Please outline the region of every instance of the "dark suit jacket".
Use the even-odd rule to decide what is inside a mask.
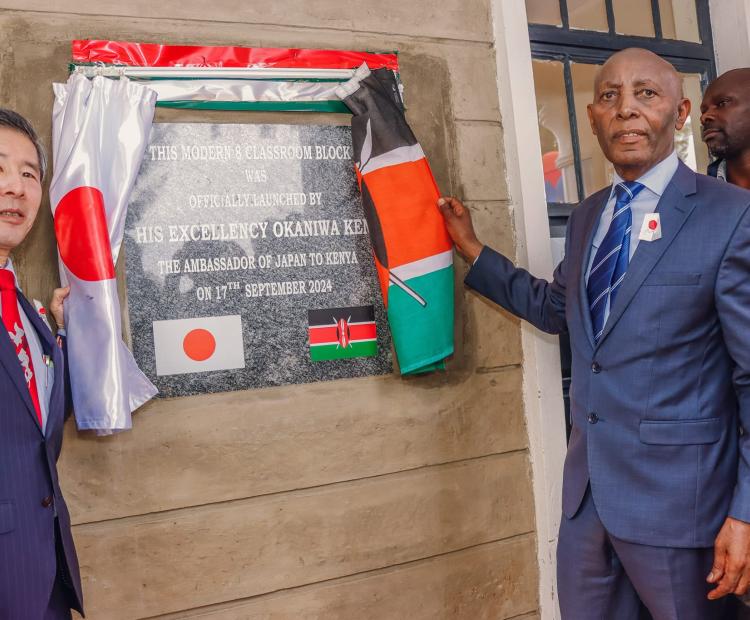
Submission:
[[[66,411],[65,356],[49,329],[26,299],[19,294],[19,301],[38,334],[44,353],[51,356],[54,366],[54,381],[48,411],[46,434],[42,434],[15,350],[6,331],[0,328],[0,619],[5,620],[35,620],[42,617],[46,609],[55,579],[59,552],[62,570],[74,591],[76,601],[70,603],[81,612],[81,589],[78,564],[70,528],[70,517],[59,485],[56,465],[60,452]],[[58,550],[55,543],[55,512],[59,521],[60,537]],[[43,380],[43,370],[37,369],[38,380]]]
[[[611,190],[607,187],[585,200],[575,209],[568,224],[565,258],[556,269],[552,283],[535,278],[487,247],[465,279],[469,286],[550,334],[569,331],[572,353],[572,380],[570,394],[572,429],[564,470],[563,509],[568,518],[577,512],[589,482],[600,519],[611,534],[627,541],[657,546],[682,547],[710,547],[727,515],[750,523],[750,432],[750,425],[750,192],[693,172],[681,163],[659,202],[663,238],[652,242],[639,242],[599,342],[594,344],[585,280],[593,235]]]

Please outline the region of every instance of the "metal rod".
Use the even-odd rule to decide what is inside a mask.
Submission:
[[[567,3],[567,0],[559,0],[559,4],[561,19],[561,25],[563,29],[569,29],[569,15]]]
[[[700,40],[702,45],[713,51],[713,38],[710,17],[709,0],[696,0],[696,8],[698,23]],[[708,72],[709,79],[712,80],[717,77],[717,73],[714,54],[711,54],[710,61],[710,66]]]
[[[584,187],[582,175],[580,144],[578,133],[577,117],[575,107],[574,88],[570,64],[570,60],[566,58],[563,63],[564,73],[564,81],[569,118],[571,139],[574,157],[574,166],[577,190],[577,201],[584,200]]]
[[[346,80],[351,78],[354,74],[355,69],[259,68],[194,67],[138,67],[118,65],[80,65],[75,68],[75,73],[81,73],[88,77],[102,76],[111,77],[127,76],[137,78],[210,78],[233,79],[319,79]]]
[[[564,30],[559,27],[539,24],[529,24],[529,31],[532,49],[554,48],[559,53],[561,49],[585,50],[589,49],[594,55],[604,51],[607,57],[616,51],[630,47],[644,47],[662,56],[686,60],[702,60],[713,62],[713,48],[711,42],[711,33],[708,8],[699,3],[698,21],[703,43],[699,43],[647,37],[620,35],[611,35],[607,33],[581,30]]]
[[[663,34],[661,20],[660,11],[659,0],[651,0],[652,14],[655,36],[658,40],[663,38]]]
[[[616,34],[616,28],[613,4],[612,0],[605,0],[608,28],[609,34],[612,35]]]

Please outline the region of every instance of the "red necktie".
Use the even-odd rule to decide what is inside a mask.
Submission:
[[[14,276],[8,269],[0,269],[0,309],[2,313],[2,320],[12,342],[15,346],[16,353],[20,362],[40,426],[42,425],[41,411],[31,355],[18,308],[18,303]]]

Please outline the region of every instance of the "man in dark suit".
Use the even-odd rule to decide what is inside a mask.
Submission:
[[[68,398],[65,379],[64,332],[55,338],[46,323],[40,309],[35,309],[19,291],[9,253],[24,240],[33,224],[40,206],[45,165],[44,151],[33,128],[24,118],[12,111],[0,109],[0,325],[0,438],[0,619],[5,620],[62,620],[71,618],[71,608],[82,611],[79,570],[70,528],[70,518],[59,486],[56,464],[60,452]],[[67,291],[57,289],[51,307],[59,326],[63,325],[62,304]]]
[[[750,190],[750,68],[741,68],[726,72],[711,83],[705,92],[701,106],[702,137],[715,159],[709,167],[707,174]]]
[[[744,594],[750,581],[750,435],[741,428],[750,429],[750,192],[692,172],[674,155],[674,134],[687,120],[691,103],[683,97],[679,76],[670,64],[646,50],[632,49],[614,54],[598,72],[588,112],[591,126],[607,159],[614,165],[613,185],[588,197],[574,210],[568,225],[565,256],[550,282],[536,278],[480,242],[475,235],[468,210],[455,198],[441,199],[439,206],[458,249],[473,263],[466,284],[547,333],[568,332],[573,353],[571,394],[572,430],[563,475],[563,513],[558,542],[558,592],[565,620],[615,620],[637,618],[641,601],[656,620],[710,620],[723,617],[728,593]]]

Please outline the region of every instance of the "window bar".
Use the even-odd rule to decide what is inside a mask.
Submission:
[[[616,35],[615,24],[615,18],[614,13],[613,4],[612,0],[605,0],[608,28],[610,35]]]
[[[571,138],[574,160],[574,167],[577,191],[578,196],[575,202],[577,203],[584,199],[584,190],[582,174],[581,161],[580,144],[578,134],[572,75],[569,58],[564,59],[564,81],[568,111]]]
[[[696,7],[699,31],[699,37],[704,48],[711,52],[713,51],[713,39],[711,27],[709,4],[708,0],[696,0]],[[712,53],[710,57],[709,78],[714,80],[717,75],[714,55]]]
[[[651,0],[652,14],[655,36],[658,40],[663,38],[663,34],[660,13],[659,0]]]
[[[562,28],[567,30],[569,27],[569,17],[567,4],[567,0],[559,0],[559,5],[561,18]]]

